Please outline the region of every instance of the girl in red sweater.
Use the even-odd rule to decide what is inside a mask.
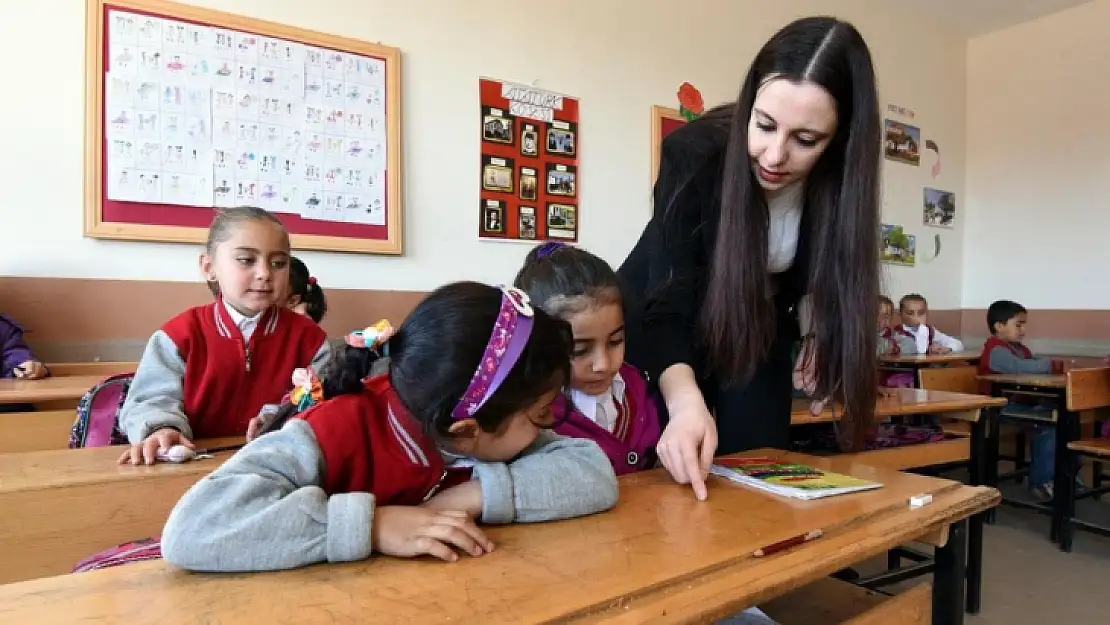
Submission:
[[[261,208],[243,207],[221,210],[211,224],[204,253],[200,256],[200,269],[218,297],[216,302],[190,309],[167,322],[149,340],[119,416],[119,426],[133,445],[120,456],[119,463],[154,464],[159,454],[178,444],[193,449],[192,439],[246,435],[248,424],[266,403],[277,403],[287,390],[288,381],[296,368],[310,366],[317,370],[331,354],[324,331],[310,319],[285,308],[289,283],[290,243],[287,231],[275,216]]]

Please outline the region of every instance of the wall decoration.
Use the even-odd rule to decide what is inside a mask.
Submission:
[[[887,104],[887,111],[893,114],[911,119],[915,119],[915,113],[913,110],[906,107],[894,104]]]
[[[683,82],[679,88],[677,94],[680,106],[679,111],[683,118],[688,121],[692,121],[704,113],[704,101],[700,91],[689,82]]]
[[[481,152],[479,226],[479,238],[483,240],[537,240],[556,239],[573,242],[578,240],[579,177],[578,160],[580,145],[578,99],[529,86],[483,78],[479,82],[481,120]],[[537,207],[545,207],[544,219],[537,216]]]
[[[923,189],[923,224],[927,226],[950,228],[954,228],[954,220],[956,212],[955,195],[951,192],[928,188]]]
[[[906,234],[902,226],[886,224],[881,224],[881,241],[880,260],[884,263],[911,267],[915,265],[916,255],[916,236]]]
[[[293,248],[388,254],[402,253],[400,78],[400,50],[202,8],[158,0],[87,0],[85,235],[96,238],[193,243],[203,242],[216,209],[249,204],[276,212],[290,233]]]
[[[657,177],[660,164],[660,154],[663,141],[668,135],[688,122],[678,109],[654,105],[651,111],[651,139],[652,143],[651,176],[651,183],[653,188]]]
[[[884,152],[887,159],[912,165],[918,166],[920,162],[921,133],[918,127],[893,120],[885,119]]]
[[[928,139],[925,142],[926,149],[935,153],[935,162],[932,167],[931,174],[933,179],[937,178],[941,171],[941,164],[938,144],[934,140]]]

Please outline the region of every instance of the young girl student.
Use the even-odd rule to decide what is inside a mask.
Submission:
[[[287,306],[296,313],[307,316],[315,322],[320,323],[327,311],[327,304],[324,294],[315,277],[311,275],[305,263],[296,257],[290,257],[290,266],[289,270],[290,288]]]
[[[0,378],[40,379],[47,376],[48,372],[44,364],[34,357],[24,339],[22,327],[9,317],[0,314]]]
[[[221,210],[211,224],[205,249],[200,259],[200,269],[218,297],[215,302],[187,310],[162,326],[149,340],[119,416],[119,425],[133,446],[120,457],[120,463],[153,463],[161,453],[178,444],[192,449],[194,438],[241,436],[264,404],[278,402],[287,390],[292,371],[303,366],[321,367],[331,353],[324,331],[311,320],[286,309],[284,297],[288,290],[290,249],[288,233],[276,217],[261,208],[243,207]]]
[[[474,523],[538,522],[595,513],[616,505],[617,483],[606,456],[593,441],[558,437],[546,431],[562,418],[550,405],[568,377],[571,336],[566,324],[532,308],[526,295],[515,289],[498,289],[470,281],[441,286],[420,303],[393,335],[354,334],[323,375],[320,401],[278,430],[255,439],[214,472],[191,488],[173,510],[162,535],[162,557],[179,568],[207,571],[253,571],[287,569],[315,563],[360,560],[376,552],[405,558],[427,554],[449,561],[490,552],[494,545]],[[379,350],[389,352],[388,373],[364,379]]]
[[[654,449],[660,437],[660,421],[656,403],[649,393],[647,382],[636,368],[624,362],[625,344],[624,306],[619,278],[606,262],[587,251],[553,242],[539,245],[529,253],[514,282],[544,311],[569,323],[573,331],[574,344],[568,396],[572,405],[567,420],[555,428],[559,434],[595,440],[605,450],[617,473],[621,474],[653,467],[655,458]],[[556,399],[556,409],[563,410],[567,399],[561,396]]]

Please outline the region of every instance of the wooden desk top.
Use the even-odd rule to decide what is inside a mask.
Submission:
[[[56,450],[0,454],[0,495],[20,491],[86,484],[133,481],[152,476],[180,473],[194,473],[207,474],[232,455],[233,451],[216,452],[213,459],[198,460],[180,464],[160,463],[150,466],[118,465],[117,461],[123,450],[122,446]],[[243,437],[197,440],[200,448],[213,448],[244,444]]]
[[[980,360],[981,356],[979,352],[966,352],[954,352],[946,354],[915,354],[892,356],[880,356],[880,362],[884,364],[919,365],[964,362],[972,362]]]
[[[1020,385],[1043,388],[1061,389],[1067,387],[1067,376],[1064,374],[990,374],[978,376],[979,379],[996,383]]]
[[[94,386],[104,380],[105,376],[100,374],[90,374],[88,375],[78,375],[51,377],[38,380],[0,379],[0,404],[11,403],[33,403],[57,400],[79,399],[86,392]]]
[[[376,556],[361,562],[262,574],[214,575],[184,573],[159,560],[83,574],[53,577],[0,586],[0,624],[101,623],[158,624],[209,622],[258,624],[384,621],[414,623],[521,623],[565,621],[642,623],[666,618],[667,622],[709,622],[880,553],[893,546],[932,535],[953,522],[996,505],[1000,498],[996,490],[825,458],[758,449],[752,455],[772,455],[885,483],[883,489],[811,502],[780,499],[712,477],[708,501],[696,502],[687,486],[677,485],[660,469],[621,477],[621,498],[614,511],[565,522],[487,528],[498,548],[487,556],[449,564],[428,560],[407,560]],[[753,558],[754,550],[816,528],[824,530],[823,538],[766,558]],[[910,495],[933,493],[933,503],[915,510],[908,509]]]
[[[931,390],[900,388],[883,388],[876,404],[876,418],[883,419],[891,417],[919,414],[943,414],[948,417],[959,418],[963,415],[967,420],[974,420],[973,415],[983,408],[1005,406],[1007,402],[1004,398]],[[809,407],[811,402],[807,400],[794,400],[792,407],[791,425],[811,423],[830,422],[834,420],[832,409],[828,407],[818,416],[810,414]],[[840,416],[841,410],[838,406],[836,418]]]

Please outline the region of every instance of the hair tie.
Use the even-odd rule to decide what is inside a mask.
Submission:
[[[551,241],[542,244],[537,248],[536,257],[538,259],[547,258],[560,249],[561,249],[567,246],[561,242]]]
[[[484,352],[467,388],[451,413],[453,419],[460,420],[472,417],[487,401],[494,394],[518,360],[529,339],[533,325],[534,310],[528,295],[518,288],[501,286],[502,296],[501,306]]]
[[[311,285],[315,285],[317,284],[317,280],[314,276],[310,276],[308,279],[308,284]]]
[[[290,402],[296,405],[298,413],[303,411],[324,399],[322,385],[315,373],[310,369],[298,368],[292,374],[293,389],[288,396]]]
[[[350,333],[345,336],[345,340],[346,344],[352,347],[376,350],[384,345],[393,335],[395,331],[388,320],[383,319],[368,327],[362,330],[358,330]]]

